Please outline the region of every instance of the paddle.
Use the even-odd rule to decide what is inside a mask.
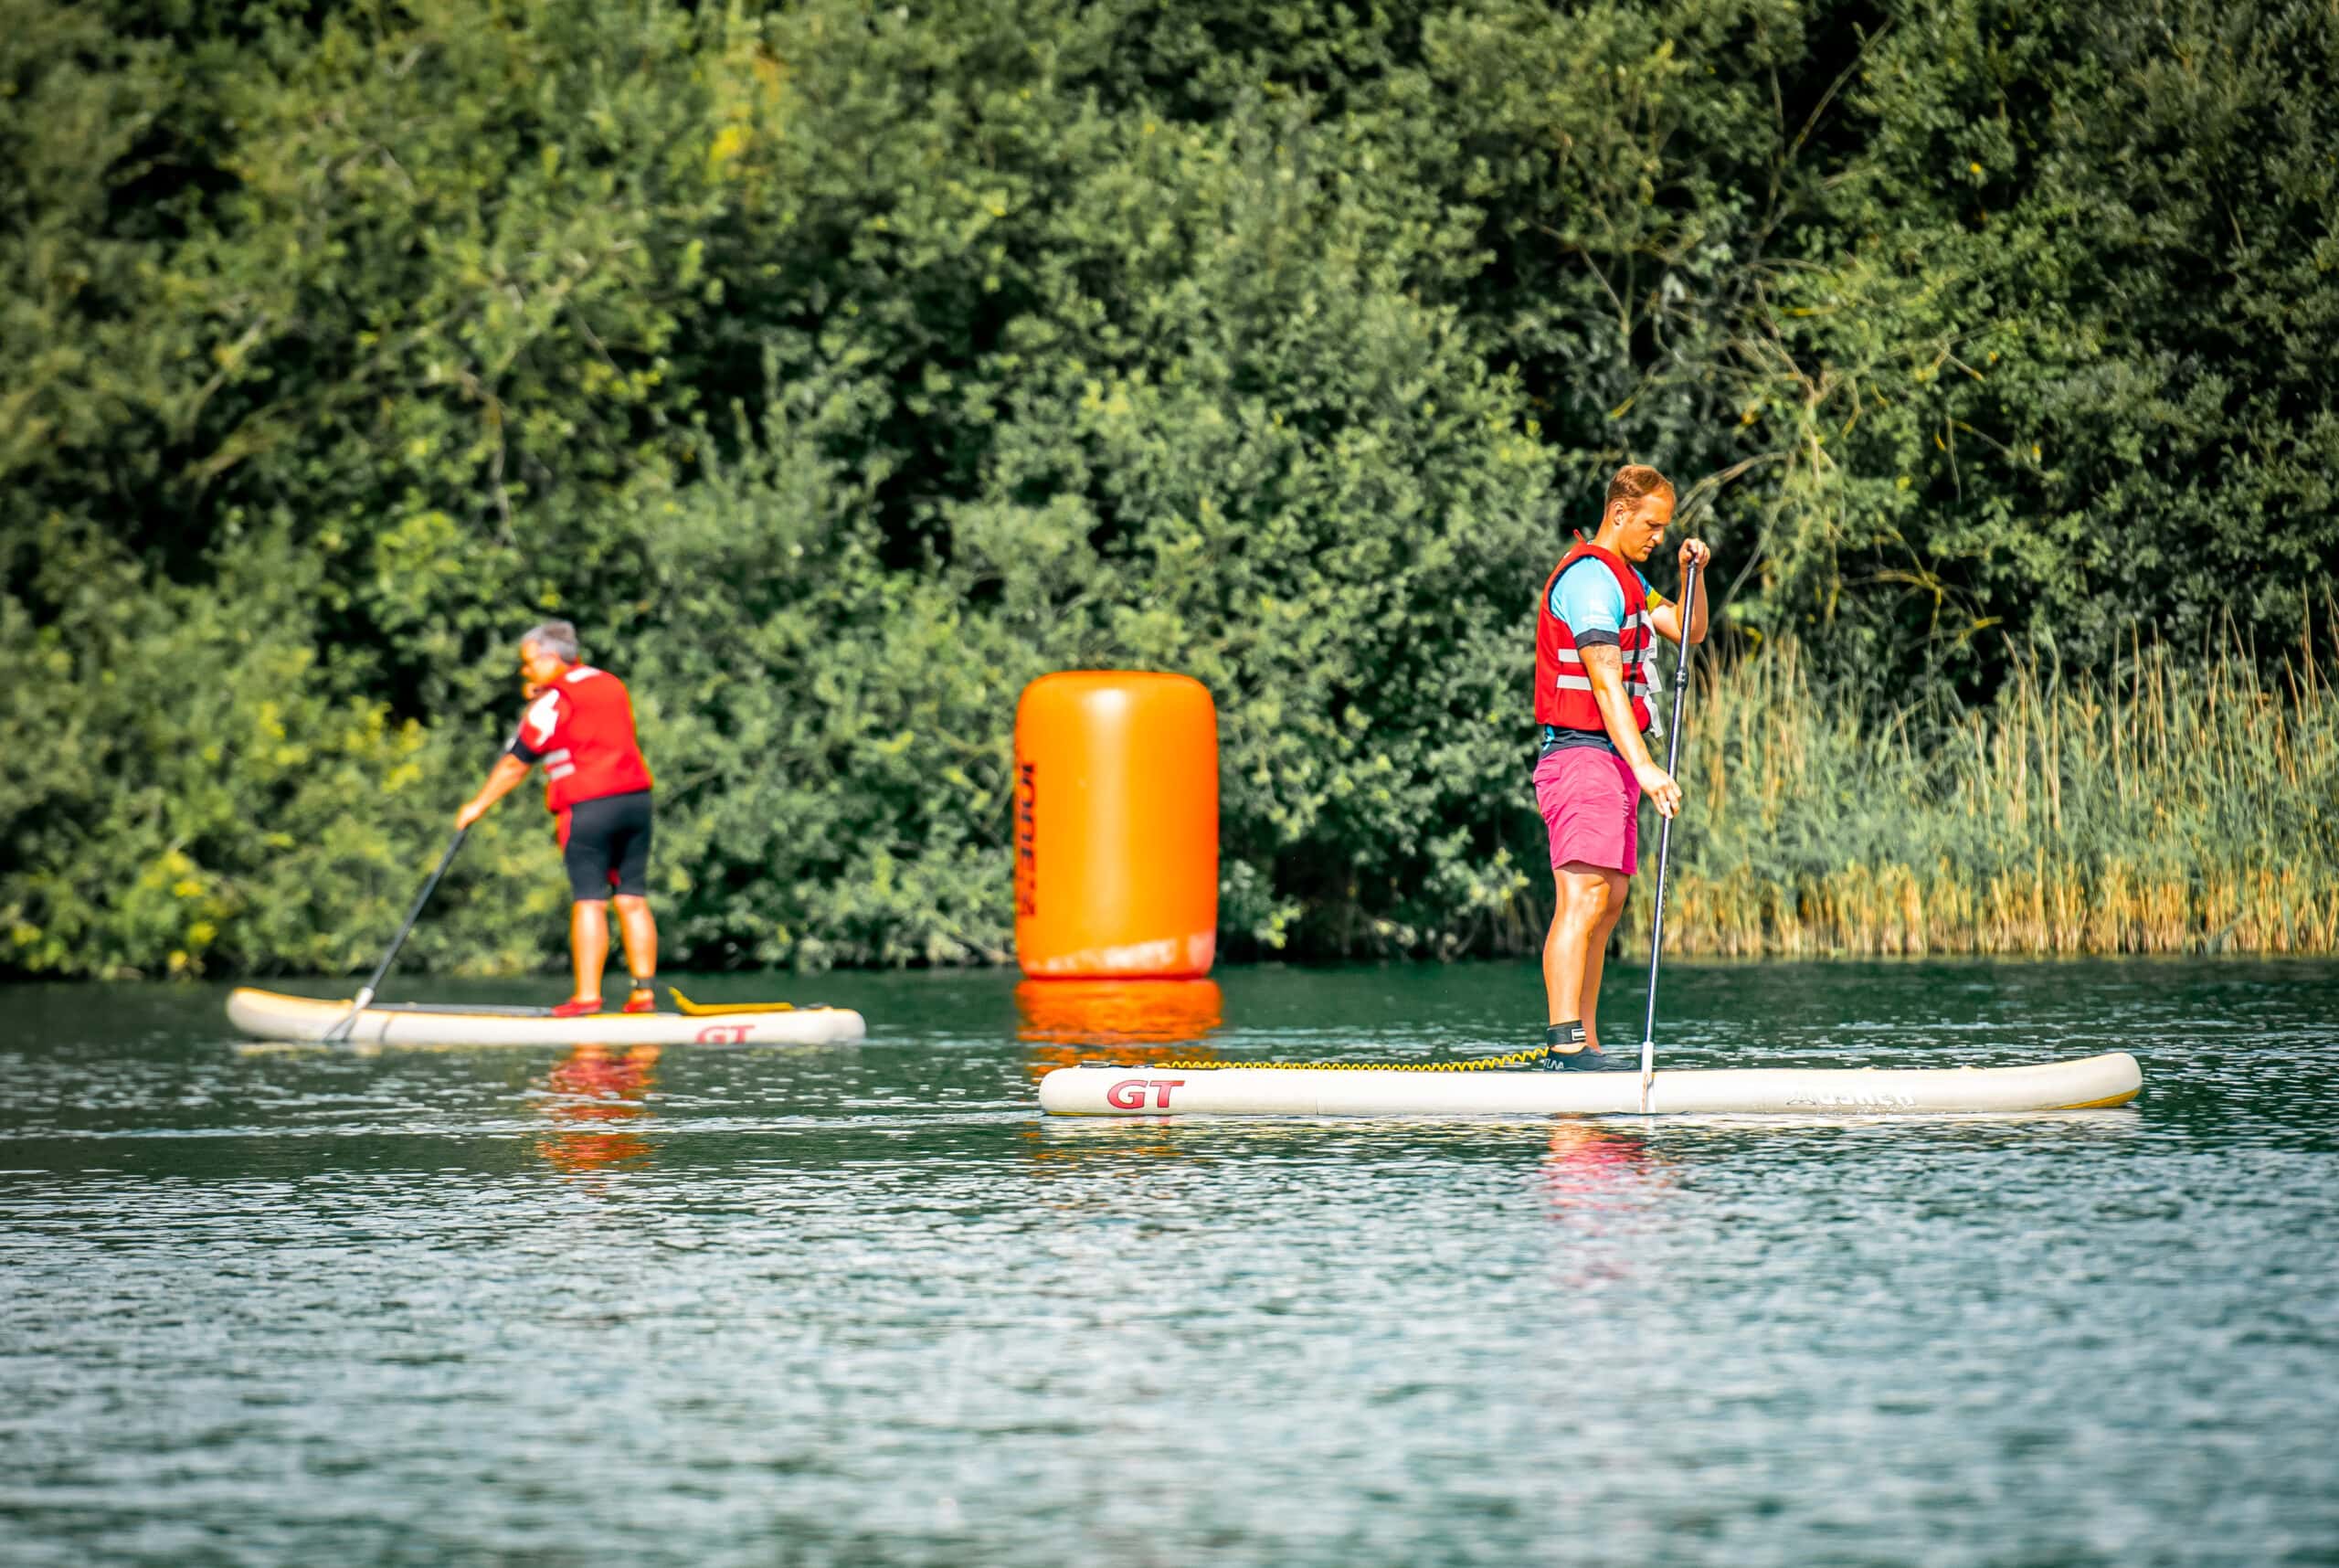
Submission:
[[[377,991],[441,878],[450,866],[467,836],[468,829],[457,829],[437,865],[420,889],[397,932],[367,983],[361,990],[348,1012],[327,1030],[322,1040],[328,1044],[345,1042],[358,1016],[374,1000]]]
[[[1653,1077],[1653,1035],[1663,937],[1664,904],[1672,815],[1662,818],[1647,988],[1647,1010],[1641,1054],[1641,1112],[1647,1115]],[[1676,775],[1680,747],[1685,703],[1695,644],[1688,637],[1694,620],[1699,568],[1693,563],[1686,574],[1681,615],[1683,640],[1676,677],[1667,767],[1667,775]]]

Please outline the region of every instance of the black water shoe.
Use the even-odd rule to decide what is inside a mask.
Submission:
[[[1585,1044],[1587,1033],[1581,1020],[1572,1020],[1547,1026],[1544,1054],[1528,1065],[1532,1070],[1559,1071],[1601,1071],[1636,1070],[1636,1064],[1623,1064]]]
[[[1568,1052],[1549,1049],[1535,1065],[1539,1070],[1552,1071],[1602,1072],[1638,1071],[1637,1059],[1611,1055],[1598,1049],[1585,1047]]]

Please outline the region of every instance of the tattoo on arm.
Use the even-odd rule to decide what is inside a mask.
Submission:
[[[1610,738],[1627,763],[1636,767],[1648,764],[1652,759],[1633,716],[1631,699],[1624,688],[1622,654],[1618,647],[1602,644],[1578,647]]]

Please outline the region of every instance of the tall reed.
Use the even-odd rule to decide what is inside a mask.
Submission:
[[[1864,723],[1815,687],[1793,644],[1776,645],[1711,673],[1693,693],[1682,768],[1688,805],[1677,836],[1667,906],[1667,949],[1689,954],[2160,953],[2213,950],[2322,954],[2339,950],[2339,705],[2327,673],[2303,656],[2270,678],[2241,651],[2191,660],[2137,636],[2116,671],[2062,671],[2045,650],[2024,659],[1995,704],[1973,712],[1914,709],[1886,724]],[[1645,942],[1649,900],[1635,898],[1627,920]],[[1656,834],[1645,834],[1644,872],[1653,870]]]

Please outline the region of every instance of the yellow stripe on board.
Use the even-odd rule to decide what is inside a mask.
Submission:
[[[793,1004],[777,1001],[737,1004],[701,1004],[692,1001],[675,988],[669,986],[668,990],[681,1012],[687,1016],[703,1017],[781,1012],[795,1011]]]

